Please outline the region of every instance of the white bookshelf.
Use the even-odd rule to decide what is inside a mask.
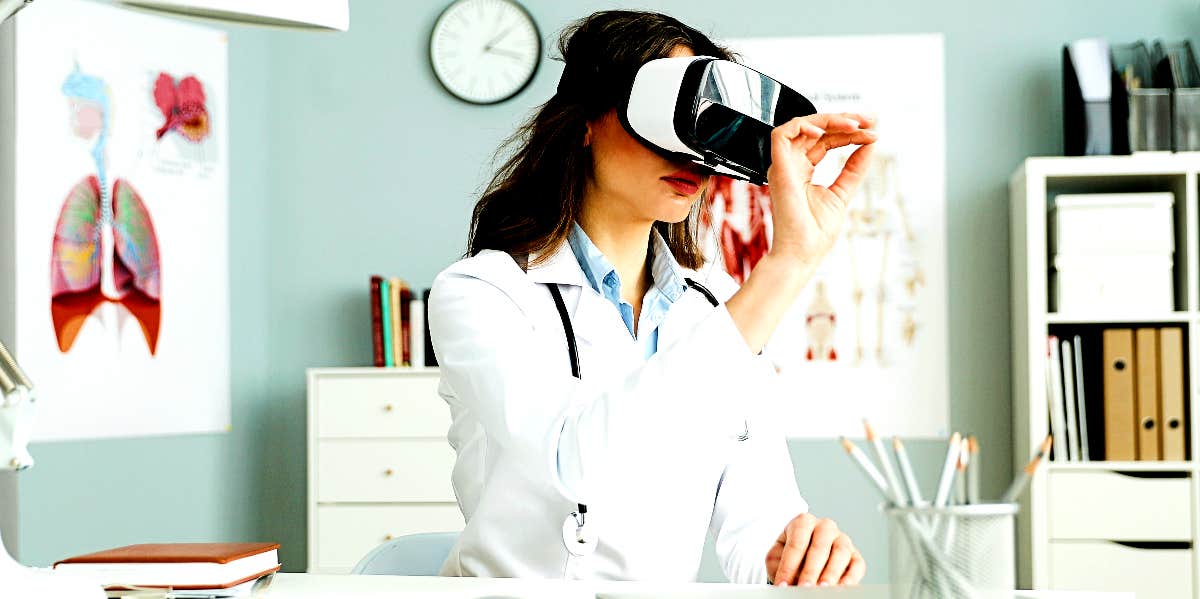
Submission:
[[[1048,432],[1048,407],[1045,380],[1045,340],[1050,331],[1094,330],[1105,327],[1178,326],[1184,330],[1186,356],[1187,460],[1168,462],[1051,462],[1035,476],[1023,501],[1018,519],[1018,578],[1021,588],[1070,590],[1064,579],[1086,577],[1106,590],[1136,590],[1139,597],[1198,599],[1200,563],[1196,550],[1200,465],[1197,461],[1197,375],[1200,371],[1200,292],[1197,182],[1200,178],[1200,152],[1125,156],[1028,158],[1010,178],[1014,463],[1022,466]],[[1169,191],[1175,194],[1174,310],[1109,314],[1056,313],[1049,310],[1048,210],[1052,196],[1062,193],[1108,193]],[[1088,406],[1090,422],[1103,421],[1102,385],[1088,381]],[[1100,360],[1101,345],[1084,346],[1085,360]],[[1102,445],[1103,430],[1089,430],[1092,446]]]

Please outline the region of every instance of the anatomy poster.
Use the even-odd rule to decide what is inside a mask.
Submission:
[[[224,32],[90,2],[57,0],[38,4],[16,16],[15,58],[5,66],[15,70],[15,183],[11,200],[15,205],[16,353],[38,390],[39,410],[35,440],[155,435],[226,430],[229,425],[228,172],[226,88],[227,37]]]
[[[743,62],[789,85],[813,101],[819,112],[857,111],[877,116],[879,134],[872,171],[853,199],[840,238],[771,341],[770,352],[778,371],[786,431],[796,437],[862,436],[862,418],[869,418],[880,433],[910,436],[943,436],[948,426],[948,380],[945,227],[945,159],[943,42],[941,35],[892,35],[884,36],[728,40]],[[726,179],[717,181],[708,205],[709,253],[740,281],[768,247],[771,225],[769,189]],[[814,183],[831,184],[852,148],[832,152],[817,168]]]

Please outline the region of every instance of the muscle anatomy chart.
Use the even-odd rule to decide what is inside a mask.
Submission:
[[[727,40],[747,63],[801,92],[822,112],[864,112],[877,117],[879,138],[872,167],[850,203],[839,238],[774,334],[765,352],[777,368],[780,400],[779,417],[789,436],[822,437],[860,434],[862,417],[898,436],[937,436],[946,433],[948,401],[947,311],[946,304],[944,104],[941,37],[937,35],[886,35],[806,38],[767,38]],[[708,255],[738,280],[744,280],[769,249],[772,223],[771,189],[719,178],[714,182],[700,223]],[[834,149],[818,164],[812,180],[819,185],[831,185],[853,148]]]

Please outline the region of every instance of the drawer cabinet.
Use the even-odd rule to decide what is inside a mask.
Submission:
[[[1193,554],[1191,549],[1144,548],[1105,541],[1050,541],[1050,575],[1051,589],[1062,590],[1093,591],[1099,589],[1107,591],[1133,591],[1138,598],[1169,599],[1191,599],[1193,595]]]
[[[1122,541],[1188,541],[1192,540],[1191,495],[1191,481],[1188,477],[1165,478],[1148,478],[1131,473],[1098,470],[1094,471],[1053,471],[1048,476],[1048,513],[1051,540],[1086,539]]]
[[[459,530],[464,526],[462,516],[456,503],[444,503],[397,504],[381,505],[322,504],[317,506],[315,549],[317,553],[315,559],[324,569],[348,572],[369,551],[380,544],[400,536],[422,532]]]
[[[459,531],[464,525],[450,482],[455,456],[445,437],[451,420],[445,402],[437,395],[438,369],[362,368],[310,369],[308,373],[308,573],[348,573],[371,549],[395,537],[414,533]]]

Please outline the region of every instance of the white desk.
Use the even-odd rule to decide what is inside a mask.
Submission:
[[[813,599],[889,599],[888,587],[884,585],[867,585],[850,588],[828,589],[769,588],[743,585],[638,583],[622,582],[588,582],[530,579],[501,579],[328,575],[282,573],[277,575],[264,595],[265,599],[386,599],[421,597],[452,599],[518,598],[525,599],[595,599],[597,592],[645,593],[646,599],[657,598],[670,599],[718,597],[713,591],[722,591],[719,599],[781,597],[796,596]],[[1006,599],[1134,599],[1132,593],[1021,592],[1016,594],[1002,594]]]

